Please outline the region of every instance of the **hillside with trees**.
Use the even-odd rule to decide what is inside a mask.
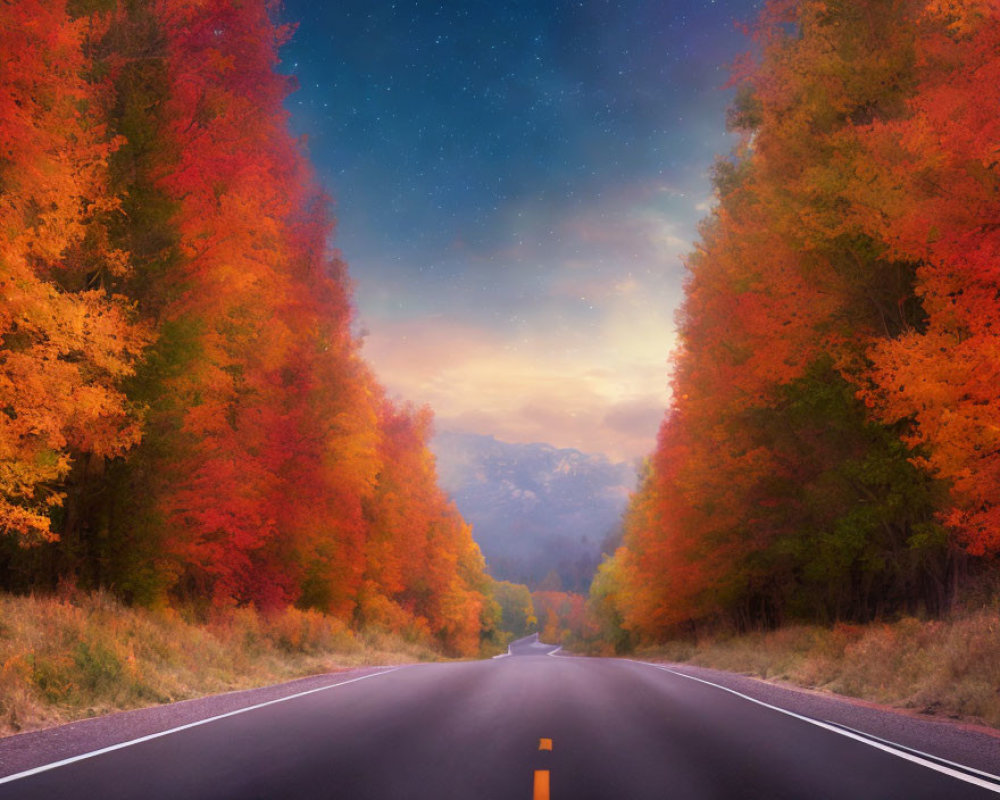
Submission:
[[[632,464],[611,462],[607,457],[538,443],[529,444],[504,442],[493,437],[442,430],[429,443],[437,458],[441,483],[474,529],[492,577],[530,586],[585,594],[603,553],[612,551],[620,528],[621,515],[636,481]]]

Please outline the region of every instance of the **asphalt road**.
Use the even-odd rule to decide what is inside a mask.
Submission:
[[[552,800],[611,800],[737,798],[957,800],[1000,796],[1000,782],[970,771],[964,780],[946,773],[963,771],[900,751],[772,708],[726,690],[651,665],[625,660],[552,656],[553,648],[530,638],[511,645],[509,655],[488,661],[407,666],[283,699],[21,777],[0,778],[0,798],[141,798],[282,798],[514,800],[548,797]]]

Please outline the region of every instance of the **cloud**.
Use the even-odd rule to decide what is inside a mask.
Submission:
[[[509,442],[541,442],[593,452],[601,452],[618,459],[642,457],[652,448],[659,418],[665,408],[667,373],[663,352],[651,363],[632,355],[631,359],[621,358],[622,345],[585,346],[580,342],[512,338],[483,329],[439,318],[373,323],[363,351],[389,390],[403,399],[433,407],[440,428],[489,434]]]
[[[465,257],[478,259],[478,269],[455,272],[462,277],[449,283],[442,280],[436,298],[404,311],[388,302],[361,306],[362,321],[369,332],[363,351],[390,392],[434,409],[439,428],[475,432],[514,442],[543,442],[628,460],[649,454],[668,399],[669,357],[675,338],[673,314],[681,298],[681,254],[690,249],[684,225],[665,211],[661,204],[683,202],[690,209],[690,200],[668,187],[637,187],[605,204],[557,221],[535,218],[530,224],[547,227],[548,237],[525,234],[517,249]]]
[[[605,414],[603,421],[605,426],[609,429],[632,439],[647,439],[650,430],[657,431],[665,413],[664,406],[660,398],[655,396],[613,405]]]

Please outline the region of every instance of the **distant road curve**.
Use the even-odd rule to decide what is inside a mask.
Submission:
[[[561,650],[561,645],[556,645],[546,644],[539,641],[539,634],[535,633],[511,642],[506,653],[494,658],[500,658],[513,655],[521,656],[536,655],[553,655]]]
[[[89,753],[82,753],[0,778],[0,798],[137,798],[143,800],[190,798],[338,798],[345,800],[455,799],[550,800],[705,800],[709,798],[962,800],[1000,796],[1000,780],[989,772],[905,749],[777,705],[781,696],[760,699],[683,670],[627,660],[565,657],[533,636],[513,642],[507,656],[486,661],[415,665],[312,682],[306,689]],[[52,729],[29,741],[58,742],[59,729]],[[966,733],[986,746],[1000,743],[985,734]],[[0,766],[12,739],[0,741]]]

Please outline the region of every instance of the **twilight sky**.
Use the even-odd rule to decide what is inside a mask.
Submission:
[[[300,23],[292,42],[282,50],[283,70],[296,74],[302,86],[288,101],[294,131],[306,135],[319,178],[336,203],[337,244],[350,266],[366,357],[392,394],[435,409],[437,428],[489,434],[510,442],[545,442],[627,460],[649,454],[668,399],[668,359],[683,276],[680,256],[689,250],[710,201],[708,169],[732,145],[724,130],[727,65],[749,45],[734,23],[753,19],[759,4],[753,0],[396,0],[285,0],[284,19]]]

